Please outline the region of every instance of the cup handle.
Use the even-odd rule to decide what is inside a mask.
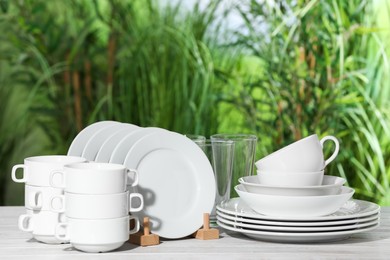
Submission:
[[[134,179],[134,181],[131,185],[131,187],[134,187],[138,185],[139,180],[138,175],[138,171],[134,169],[127,169],[127,173],[129,178],[129,174],[132,173],[133,173]]]
[[[43,202],[42,193],[41,191],[37,191],[36,193],[35,191],[29,199],[29,204],[33,210],[40,210],[42,207],[42,200]]]
[[[138,218],[134,216],[129,216],[129,224],[132,219],[134,219],[135,223],[135,224],[134,228],[129,230],[129,235],[133,234],[138,232],[140,228],[140,224]]]
[[[53,212],[60,213],[64,213],[65,211],[65,202],[66,204],[65,196],[63,195],[59,195],[51,197],[50,206],[50,207]],[[58,209],[56,209],[53,205],[55,199],[57,199],[61,201],[61,207]]]
[[[55,228],[55,238],[56,238],[61,241],[68,241],[70,240],[70,236],[68,230],[68,223],[58,223]],[[61,233],[61,230],[63,230],[65,231]]]
[[[52,187],[57,188],[64,189],[65,187],[65,179],[64,181],[65,176],[64,172],[61,170],[55,170],[50,173],[50,179],[49,177],[50,184]],[[61,175],[61,178],[62,182],[57,185],[54,181],[54,177],[57,175]]]
[[[13,166],[12,171],[12,175],[11,173],[12,179],[13,181],[17,183],[22,183],[26,182],[26,177],[24,173],[24,172],[26,168],[27,167],[23,164],[20,164]],[[21,168],[23,169],[23,177],[20,179],[19,180],[16,176],[16,173],[17,169],[18,169]]]
[[[325,166],[327,166],[330,162],[334,160],[338,154],[339,150],[339,142],[336,137],[332,136],[326,136],[320,140],[321,145],[323,148],[323,145],[325,142],[329,140],[333,141],[335,145],[335,149],[333,153],[325,162]]]
[[[23,214],[24,215],[20,215],[18,221],[18,225],[19,229],[25,232],[31,232],[33,231],[32,222],[31,224],[32,218],[32,216],[31,215]],[[27,227],[25,226],[25,222],[26,224],[28,220],[29,221]]]
[[[130,205],[129,208],[130,210],[128,211],[133,212],[138,212],[142,210],[144,206],[143,196],[139,193],[131,193],[129,197],[129,201]],[[140,206],[136,208],[131,207],[132,203],[132,199],[134,198],[139,198],[140,202]]]

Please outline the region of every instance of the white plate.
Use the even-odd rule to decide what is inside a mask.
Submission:
[[[88,141],[85,146],[82,155],[82,157],[90,161],[94,161],[98,152],[102,145],[109,137],[122,129],[124,129],[129,124],[124,124],[120,123],[122,124],[115,124],[99,130],[95,132]],[[134,129],[139,127],[132,125],[133,130]]]
[[[133,213],[141,219],[146,216],[150,218],[152,232],[162,237],[172,239],[185,237],[190,235],[202,226],[203,222],[203,214],[212,212],[214,203],[216,190],[214,176],[211,164],[205,154],[193,141],[182,135],[168,131],[164,132],[160,131],[150,135],[146,136],[134,144],[127,155],[124,165],[129,168],[137,169],[139,174],[139,185],[137,188],[144,198],[144,208],[141,212]]]
[[[332,231],[347,230],[366,227],[371,226],[379,222],[379,216],[373,220],[348,224],[331,226],[322,226],[312,227],[314,226],[301,227],[289,226],[291,227],[283,226],[273,226],[267,225],[251,224],[240,222],[232,221],[224,218],[217,214],[217,220],[224,224],[238,228],[242,228],[254,230],[284,232],[319,232]]]
[[[124,124],[124,128],[116,132],[107,138],[101,146],[95,158],[96,163],[97,162],[101,162],[108,163],[110,160],[111,155],[115,148],[123,138],[141,128],[134,125],[128,124]]]
[[[167,130],[161,128],[151,127],[146,127],[148,128],[143,128],[133,131],[124,137],[116,146],[111,155],[109,162],[112,163],[123,164],[128,153],[132,146],[143,137],[144,137],[153,133],[160,132],[167,132]]]
[[[121,124],[121,123],[113,121],[101,121],[94,123],[86,127],[81,131],[78,134],[72,142],[69,148],[67,155],[76,156],[81,156],[85,146],[91,137],[98,131],[105,128],[115,124]]]
[[[294,218],[311,217],[323,216],[331,214],[335,212],[346,202],[352,197],[354,190],[351,188],[343,186],[340,194],[319,196],[291,196],[269,195],[247,192],[242,183],[234,187],[236,191],[242,200],[254,210],[259,213],[272,216],[278,216]]]
[[[239,178],[239,182],[243,185],[248,192],[255,193],[271,195],[299,196],[310,196],[333,195],[341,193],[341,186],[347,181],[343,178],[334,176],[325,175],[323,178],[322,185],[316,186],[303,186],[299,187],[273,186],[261,184],[257,175],[252,176],[248,176]]]
[[[267,231],[249,230],[241,228],[236,228],[232,226],[224,224],[217,220],[217,224],[224,229],[233,231],[241,233],[251,238],[261,240],[276,242],[284,242],[303,243],[326,242],[342,240],[349,238],[353,234],[370,231],[378,227],[379,223],[364,228],[339,231],[317,232],[275,232]]]
[[[372,215],[380,211],[380,206],[374,203],[368,202],[369,201],[355,200],[353,199],[348,201],[336,212],[332,214],[327,216],[315,217],[302,217],[298,219],[294,218],[285,217],[269,216],[263,215],[258,213],[253,210],[239,198],[234,198],[224,202],[217,206],[217,210],[228,214],[250,218],[257,219],[267,220],[290,221],[317,221],[340,220],[358,218],[366,216]]]
[[[362,222],[371,221],[379,218],[379,213],[374,214],[366,217],[361,218],[357,218],[342,220],[319,221],[309,222],[311,221],[306,222],[300,221],[282,221],[260,220],[249,218],[241,217],[237,217],[233,215],[226,214],[219,211],[217,211],[217,215],[222,217],[225,219],[232,221],[245,223],[249,223],[261,225],[283,226],[304,227],[316,227],[341,225],[352,224]]]

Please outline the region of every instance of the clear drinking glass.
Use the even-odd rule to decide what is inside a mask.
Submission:
[[[206,137],[201,135],[187,134],[185,134],[185,136],[193,141],[197,144],[199,145],[200,144],[204,144],[206,140]]]
[[[216,195],[214,207],[210,215],[210,220],[212,224],[216,224],[216,211],[215,206],[221,202],[229,199],[230,197],[231,180],[232,176],[232,170],[234,154],[234,141],[213,141],[207,140],[203,143],[198,143],[198,146],[204,151],[210,162],[213,168],[215,178],[216,188]]]
[[[253,175],[254,171],[254,166],[256,150],[257,138],[255,135],[247,134],[216,134],[211,136],[211,141],[214,142],[218,141],[221,142],[234,142],[234,152],[233,169],[231,185],[230,190],[230,197],[238,197],[237,193],[235,192],[234,188],[238,183],[238,179],[241,177]]]

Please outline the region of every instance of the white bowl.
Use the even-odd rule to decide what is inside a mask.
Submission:
[[[322,183],[320,186],[300,186],[295,187],[283,186],[265,185],[261,184],[257,176],[248,176],[239,178],[239,182],[243,185],[248,192],[269,195],[299,196],[314,196],[331,195],[340,194],[342,185],[347,181],[343,178],[334,176],[324,175]]]
[[[268,195],[252,193],[247,192],[245,188],[241,183],[234,188],[242,200],[255,211],[261,214],[272,216],[297,218],[304,217],[315,217],[328,215],[333,213],[340,209],[340,207],[352,197],[354,193],[354,189],[347,187],[341,187],[341,193],[336,195],[314,196],[288,196]]]
[[[260,184],[264,185],[277,186],[299,187],[306,186],[318,186],[322,184],[324,174],[324,170],[320,171],[314,172],[291,172],[277,171],[273,172],[269,171],[257,171],[257,176]]]

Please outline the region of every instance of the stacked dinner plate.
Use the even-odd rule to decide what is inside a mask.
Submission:
[[[147,216],[150,220],[150,228],[153,233],[165,238],[179,238],[187,236],[193,233],[203,225],[203,213],[210,213],[213,208],[215,197],[215,183],[213,171],[208,159],[202,150],[192,141],[183,135],[163,129],[154,127],[139,127],[134,125],[112,121],[102,121],[90,125],[81,131],[74,139],[68,151],[68,155],[81,156],[90,161],[123,164],[128,168],[137,170],[139,182],[138,187],[128,187],[132,191],[142,193],[144,200],[144,209],[139,212],[132,213],[140,218]]]
[[[380,213],[380,207],[373,203],[360,200],[350,200],[343,205],[337,212],[329,215],[317,217],[280,217],[263,215],[253,210],[239,198],[233,198],[217,206],[217,213],[218,225],[227,230],[238,232],[255,239],[278,242],[319,242],[341,240],[349,237],[354,234],[371,230],[375,228],[379,225]]]

